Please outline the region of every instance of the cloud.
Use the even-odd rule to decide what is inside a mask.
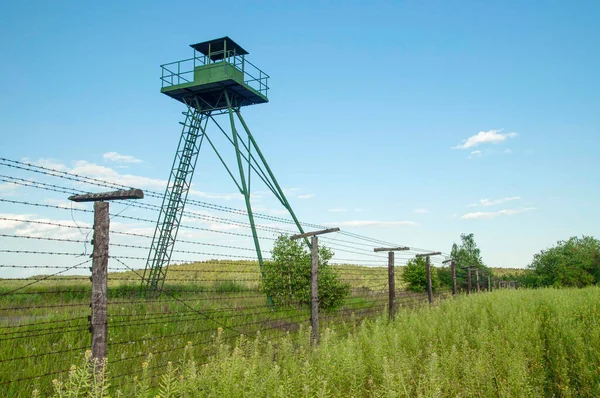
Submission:
[[[17,214],[5,213],[0,215],[0,218],[7,218],[12,220],[0,220],[0,230],[13,230],[15,235],[37,237],[71,238],[82,237],[82,233],[77,229],[73,228],[64,228],[57,225],[44,224],[47,223],[58,224],[68,226],[90,227],[91,224],[81,221],[74,222],[73,220],[59,220],[40,217],[33,214]],[[39,224],[28,222],[29,221],[39,222]],[[86,233],[90,230],[82,230]]]
[[[349,210],[345,208],[332,208],[334,209],[330,209],[327,211],[332,212],[346,212]]]
[[[521,197],[519,196],[515,196],[513,197],[508,197],[500,199],[495,200],[485,199],[481,199],[480,201],[481,205],[486,207],[489,206],[500,204],[507,202],[521,199]]]
[[[354,227],[373,226],[418,226],[419,224],[415,222],[411,221],[383,221],[361,220],[355,220],[351,221],[346,221],[334,223],[329,223],[327,224],[338,226]]]
[[[69,170],[67,166],[53,159],[47,158],[41,158],[36,161],[32,161],[28,158],[21,159],[25,162],[31,163],[35,165],[47,168],[49,168],[61,171],[65,171]]]
[[[119,163],[142,163],[142,160],[139,159],[129,155],[123,155],[119,154],[116,152],[108,152],[103,154],[103,159]]]
[[[460,218],[465,220],[484,219],[489,219],[498,217],[504,215],[513,215],[525,212],[536,210],[536,207],[526,207],[528,208],[512,209],[505,209],[494,212],[474,212],[465,214]]]
[[[56,206],[60,208],[69,209],[73,208],[74,209],[84,209],[88,208],[82,203],[79,203],[66,200],[56,199],[45,199],[44,202],[45,203]]]
[[[297,198],[300,199],[310,199],[315,197],[315,195],[313,194],[305,194],[301,195],[298,195]]]
[[[481,131],[477,134],[470,137],[461,144],[454,147],[454,149],[464,149],[471,148],[477,146],[481,144],[490,143],[496,144],[504,141],[508,138],[514,138],[518,134],[513,132],[503,134],[498,132],[502,130],[490,130],[488,131]]]
[[[422,208],[420,209],[415,209],[413,212],[413,213],[418,214],[426,214],[430,212],[426,209],[422,209]]]
[[[130,187],[141,188],[150,188],[164,190],[167,184],[166,180],[155,179],[146,177],[128,174],[122,174],[109,167],[102,166],[82,160],[75,161],[73,167],[71,168],[63,164],[50,159],[40,159],[36,161],[27,161],[36,165],[55,169],[85,176],[95,178]]]
[[[477,157],[481,157],[482,155],[482,151],[478,150],[475,150],[474,152],[473,150],[467,158],[468,159],[472,159]]]
[[[209,193],[193,189],[190,189],[189,194],[195,196],[207,199],[233,200],[243,200],[244,196],[239,193]]]

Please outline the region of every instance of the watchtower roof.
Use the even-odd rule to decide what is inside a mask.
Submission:
[[[250,54],[239,45],[227,36],[225,37],[190,45],[193,48],[197,51],[207,56],[209,56],[211,60],[215,61],[223,59],[225,55],[225,48],[229,51],[234,51],[238,55],[245,55]]]

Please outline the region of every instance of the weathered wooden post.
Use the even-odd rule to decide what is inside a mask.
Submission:
[[[457,292],[456,279],[456,267],[455,260],[453,259],[449,259],[442,262],[445,263],[443,264],[450,262],[451,266],[452,284],[452,295],[455,296]]]
[[[491,292],[492,290],[491,278],[492,277],[488,276],[488,291]]]
[[[92,337],[92,358],[100,360],[107,357],[107,289],[108,267],[109,237],[109,228],[110,224],[109,213],[109,202],[94,202],[94,219],[92,277],[91,318],[90,318]]]
[[[467,291],[467,295],[469,295],[471,291],[472,287],[472,283],[471,272],[472,269],[469,267],[467,267],[468,274],[467,275],[467,286],[468,284]]]
[[[137,189],[99,193],[94,193],[70,196],[69,200],[76,202],[94,202],[94,211],[92,269],[92,282],[91,305],[90,328],[92,335],[91,345],[95,371],[102,372],[101,368],[95,366],[105,359],[107,355],[107,335],[108,331],[107,320],[107,289],[109,246],[109,238],[110,220],[108,200],[139,199],[143,198],[143,192]]]
[[[480,291],[480,286],[479,269],[477,268],[475,268],[476,282],[476,292],[479,293]]]
[[[427,282],[428,300],[431,305],[433,302],[432,282],[431,273],[430,256],[435,255],[439,255],[442,253],[440,252],[436,252],[432,253],[420,254],[416,255],[417,258],[422,257],[426,257],[426,274]]]
[[[329,229],[317,231],[294,235],[290,237],[291,241],[297,239],[311,237],[311,314],[312,340],[314,345],[318,344],[319,340],[319,326],[318,311],[319,307],[318,284],[318,266],[319,262],[318,249],[318,240],[317,235],[340,231],[340,228],[331,228]]]
[[[409,247],[397,247],[395,248],[375,248],[374,252],[388,251],[388,278],[389,300],[389,318],[390,320],[394,318],[395,310],[395,275],[394,252],[399,251],[409,250]]]

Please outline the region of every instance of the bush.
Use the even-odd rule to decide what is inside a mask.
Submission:
[[[408,285],[408,290],[416,292],[423,292],[427,291],[426,263],[426,259],[423,257],[422,257],[409,260],[402,274],[402,280]],[[431,267],[432,290],[436,290],[439,286],[437,271],[432,265]]]
[[[532,284],[539,286],[570,287],[581,287],[600,283],[600,241],[592,237],[586,236],[581,237],[572,237],[566,241],[560,241],[554,246],[535,255],[533,261],[528,267],[534,271],[535,278]]]
[[[311,268],[311,255],[304,242],[297,240],[291,241],[288,236],[282,235],[275,242],[273,250],[273,260],[264,264],[263,291],[272,298],[275,305],[282,306],[294,304],[309,305],[311,300],[310,284]],[[350,286],[341,281],[337,272],[327,262],[333,257],[333,253],[328,247],[319,247],[319,273],[318,278],[319,300],[319,308],[325,310],[338,308],[342,304],[343,300],[350,292]]]

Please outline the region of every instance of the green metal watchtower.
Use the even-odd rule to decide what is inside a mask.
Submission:
[[[259,263],[262,272],[263,260],[251,206],[250,195],[251,174],[255,174],[290,213],[300,233],[304,232],[292,209],[241,114],[240,107],[268,102],[267,94],[269,76],[246,59],[247,51],[228,37],[190,45],[195,50],[191,58],[162,65],[161,92],[185,104],[187,108],[181,136],[158,219],[144,274],[143,287],[152,294],[159,293],[163,285],[182,216],[199,152],[204,140],[210,145],[245,199],[246,208]],[[224,134],[235,150],[237,169],[231,170],[208,134],[209,122],[217,127],[218,134]],[[223,128],[217,121],[218,115],[228,115],[230,132]],[[240,135],[236,127],[236,118],[245,134]]]

